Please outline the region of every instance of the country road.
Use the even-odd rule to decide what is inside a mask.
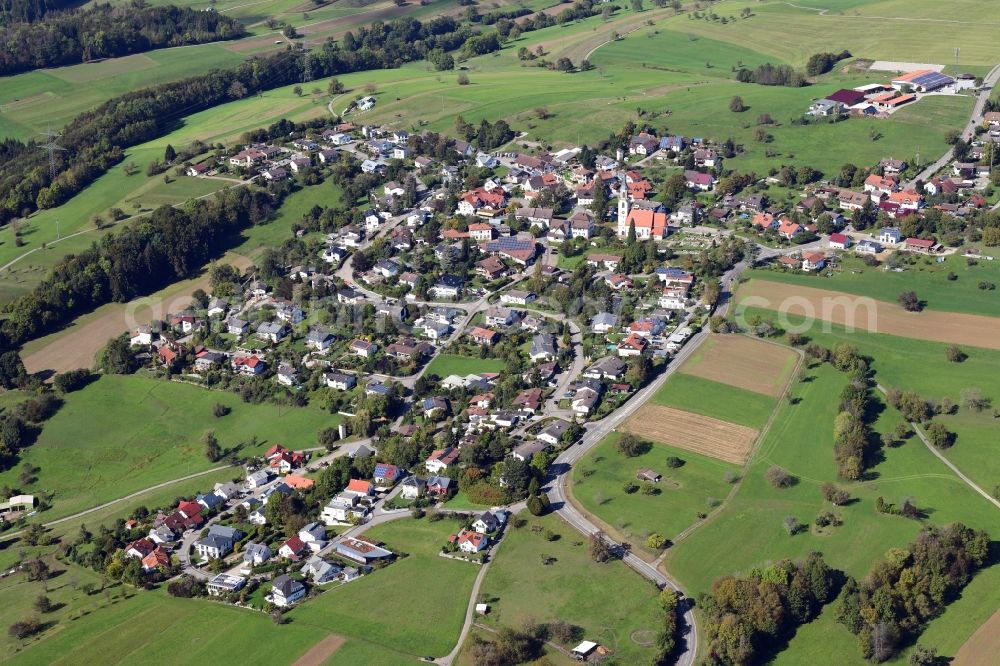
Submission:
[[[982,122],[986,104],[994,88],[1000,80],[1000,64],[996,64],[984,79],[983,84],[978,94],[968,123],[963,129],[961,136],[962,140],[967,141],[973,137],[975,127]],[[942,156],[923,170],[913,179],[904,184],[906,188],[912,188],[918,180],[925,181],[946,165],[952,158],[953,151],[950,147]]]

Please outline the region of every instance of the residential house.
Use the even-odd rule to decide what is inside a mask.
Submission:
[[[306,595],[306,587],[300,582],[293,579],[286,574],[281,574],[272,580],[271,601],[275,606],[286,607],[291,605]]]
[[[510,455],[515,458],[523,462],[529,462],[535,454],[545,450],[549,445],[545,442],[538,440],[533,440],[521,444],[514,448]]]
[[[324,584],[337,579],[343,570],[342,568],[326,561],[317,555],[312,555],[301,569],[302,573],[310,578],[315,585]]]
[[[594,362],[593,364],[583,371],[582,376],[586,378],[599,379],[617,380],[623,377],[627,369],[626,364],[618,358],[611,356],[606,356]]]
[[[275,322],[262,322],[257,326],[256,333],[256,337],[261,340],[273,343],[277,343],[286,338],[291,331],[283,324]]]
[[[428,477],[426,484],[428,494],[434,495],[439,497],[447,495],[453,487],[454,483],[450,477],[433,475]]]
[[[500,338],[500,334],[495,331],[477,326],[470,331],[469,336],[472,342],[479,345],[491,346],[497,343]]]
[[[240,530],[222,525],[210,525],[205,537],[195,542],[194,546],[197,553],[204,559],[220,559],[232,551],[236,543],[244,535]]]
[[[209,596],[218,597],[237,592],[244,587],[246,580],[244,577],[227,573],[218,573],[206,582],[206,586]]]
[[[850,245],[850,240],[847,235],[840,233],[832,233],[829,237],[829,246],[833,249],[839,249],[843,250],[848,248]]]
[[[299,560],[302,556],[308,552],[308,546],[302,541],[298,535],[294,535],[283,543],[278,550],[279,557],[295,561]]]
[[[826,255],[821,252],[807,252],[802,254],[802,269],[806,271],[814,271],[821,270],[826,264],[827,260]]]
[[[489,539],[486,535],[470,530],[463,529],[458,534],[454,534],[449,537],[449,542],[455,544],[461,552],[469,554],[476,554],[488,548],[489,544]]]
[[[635,333],[630,333],[629,336],[618,345],[617,349],[619,357],[628,357],[641,355],[645,352],[648,346],[648,342],[641,336]]]
[[[404,499],[413,500],[422,496],[426,488],[426,481],[416,476],[410,476],[403,480],[401,484],[401,494]]]
[[[394,557],[394,553],[382,547],[377,543],[365,537],[347,537],[336,543],[335,550],[337,555],[365,565],[370,565],[381,560],[388,560]]]
[[[378,345],[372,342],[358,338],[353,340],[350,344],[349,347],[350,352],[363,358],[371,358],[378,352]]]
[[[617,324],[617,317],[613,314],[606,312],[600,312],[593,317],[591,324],[592,332],[605,334],[613,330]]]
[[[436,298],[457,298],[460,294],[464,284],[461,278],[452,274],[443,274],[437,279],[429,290]]]
[[[424,466],[430,474],[437,475],[446,470],[458,461],[460,451],[456,448],[449,447],[442,449],[438,449],[432,452],[429,457],[425,460]],[[430,479],[428,479],[428,485],[430,485]]]
[[[425,418],[436,418],[448,414],[450,410],[450,404],[446,397],[439,396],[428,396],[422,402],[423,413]]]
[[[897,245],[901,240],[901,234],[898,228],[890,227],[883,227],[880,231],[877,237],[878,242],[884,245]]]
[[[251,567],[262,565],[273,557],[272,551],[266,544],[260,543],[248,543],[243,550],[243,561],[246,566]]]
[[[560,419],[556,419],[551,422],[542,430],[536,435],[537,439],[548,444],[555,446],[559,445],[562,441],[564,433],[568,431],[569,425],[567,422]]]
[[[534,336],[532,339],[529,355],[533,362],[538,362],[539,360],[550,361],[554,360],[557,354],[556,349],[556,342],[554,337],[551,333],[543,332]]]
[[[400,470],[394,465],[386,463],[377,463],[374,469],[373,476],[375,484],[381,487],[388,487],[394,485],[401,475]]]

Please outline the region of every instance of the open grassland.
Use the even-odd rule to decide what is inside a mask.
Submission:
[[[945,132],[963,125],[972,103],[970,97],[932,97],[881,122],[860,120],[795,127],[787,119],[800,116],[811,100],[841,87],[879,79],[885,76],[827,74],[814,86],[796,89],[739,84],[731,79],[731,68],[738,63],[752,65],[774,56],[761,54],[762,42],[736,42],[691,32],[692,26],[709,23],[670,15],[673,10],[651,10],[638,14],[622,10],[607,24],[598,17],[528,33],[496,53],[467,61],[470,86],[458,86],[453,73],[434,72],[426,62],[411,63],[397,69],[355,73],[339,77],[352,91],[333,100],[337,112],[369,83],[376,87],[377,108],[355,118],[407,128],[451,131],[457,114],[474,123],[504,117],[530,138],[553,144],[598,141],[636,116],[636,108],[668,112],[658,119],[642,118],[667,131],[719,139],[731,137],[745,149],[727,164],[734,168],[762,173],[777,163],[808,165],[830,172],[845,162],[871,163],[888,154],[910,157],[918,147],[923,155],[943,153]],[[126,159],[140,166],[139,174],[129,176],[115,168],[64,206],[34,214],[24,231],[25,248],[14,248],[12,229],[0,230],[0,266],[58,237],[58,252],[39,251],[19,262],[9,280],[0,284],[0,298],[7,300],[30,289],[60,256],[87,247],[97,232],[66,239],[68,235],[88,228],[92,215],[104,215],[115,205],[129,212],[204,194],[204,180],[188,192],[182,178],[166,190],[142,173],[142,166],[161,156],[167,143],[180,147],[194,140],[233,142],[244,132],[284,118],[300,120],[326,115],[327,96],[296,96],[291,85],[188,116],[172,134],[129,150]],[[152,52],[127,66],[110,61],[77,66],[107,68],[107,75],[61,72],[62,79],[40,71],[7,79],[0,96],[0,124],[30,128],[17,137],[63,122],[99,99],[75,109],[64,100],[115,94],[171,78],[175,64],[187,76],[203,64],[224,66],[201,58],[197,47]],[[515,55],[519,48],[549,47],[549,58],[596,38],[598,45],[614,30],[624,31],[638,19],[658,21],[654,27],[641,27],[622,41],[606,44],[591,55],[596,70],[570,75],[522,64]],[[768,129],[774,140],[764,145],[753,140],[754,118],[765,111],[780,123]],[[751,109],[745,115],[728,112],[729,99],[738,93]],[[87,79],[85,95],[64,79]],[[535,109],[545,106],[549,117],[538,120]],[[236,57],[220,45],[206,46]],[[66,116],[53,120],[54,111]]]
[[[72,369],[94,367],[97,355],[110,339],[155,319],[163,319],[170,313],[182,310],[190,304],[190,294],[197,289],[208,291],[210,286],[207,274],[203,273],[199,276],[178,282],[148,296],[135,299],[127,303],[110,303],[79,317],[66,327],[56,332],[34,340],[24,346],[22,355],[25,366],[32,373],[46,371],[64,372]],[[230,253],[224,256],[221,262],[233,265],[244,271],[251,263],[248,258]]]
[[[258,454],[276,442],[297,449],[315,446],[317,431],[336,424],[340,418],[317,409],[244,404],[233,394],[136,376],[105,376],[78,392],[67,395],[60,411],[44,424],[36,442],[20,454],[22,460],[40,468],[36,482],[22,489],[33,493],[54,492],[53,509],[38,516],[46,521],[65,516],[171,479],[219,466],[206,460],[201,438],[206,431],[214,430],[224,450],[243,445],[239,455]],[[17,468],[0,474],[0,485],[19,486]],[[213,406],[218,403],[231,407],[231,414],[218,419],[213,416]],[[253,437],[257,438],[256,446],[249,443]]]
[[[489,372],[501,372],[505,366],[502,359],[483,359],[453,354],[439,354],[431,361],[426,370],[425,375],[436,375],[442,379],[452,375],[465,376],[471,374]]]
[[[667,406],[720,420],[742,425],[759,430],[763,427],[773,410],[776,403],[775,398],[725,384],[682,373],[675,373],[650,400],[650,404]]]
[[[147,322],[183,308],[190,302],[190,293],[199,288],[209,290],[207,275],[203,273],[196,277],[176,283],[147,297],[142,297],[125,304],[114,303],[105,305],[79,317],[67,327],[26,344],[22,354],[27,368],[33,372],[48,369],[63,371],[92,365],[96,355],[109,338],[123,333],[133,325]],[[275,247],[291,237],[292,226],[315,205],[328,206],[339,203],[341,194],[339,189],[328,183],[301,189],[288,196],[273,220],[266,224],[252,227],[244,231],[234,243],[236,247],[220,259],[220,263],[228,263],[244,270],[266,247]],[[3,279],[5,273],[0,273],[0,289],[7,284]],[[35,270],[41,280],[42,270]]]
[[[657,589],[618,561],[598,565],[589,557],[585,538],[555,515],[541,518],[530,518],[522,528],[510,528],[483,583],[481,594],[491,607],[490,615],[478,620],[490,627],[506,626],[520,628],[528,617],[542,624],[560,620],[581,627],[586,638],[612,649],[617,663],[630,664],[647,663],[654,653],[654,648],[641,646],[630,637],[636,632],[656,632],[663,620],[656,599]],[[555,558],[551,564],[543,564],[544,557]],[[549,533],[559,536],[550,542],[546,537]]]
[[[840,292],[760,279],[754,279],[740,286],[738,295],[740,307],[751,306],[779,312],[779,320],[790,321],[793,317],[800,322],[803,317],[869,332],[876,332],[901,337],[992,349],[1000,349],[1000,318],[942,311],[907,312],[897,303],[881,301],[867,297],[849,296]]]
[[[1000,285],[1000,262],[980,260],[971,265],[968,260],[957,255],[949,255],[940,263],[933,257],[919,257],[914,265],[906,265],[902,272],[888,271],[868,266],[858,258],[849,253],[843,253],[837,270],[827,269],[819,273],[791,272],[763,269],[751,271],[748,276],[765,280],[839,291],[860,296],[866,296],[882,301],[895,302],[901,292],[913,290],[925,304],[925,309],[930,310],[992,316],[1000,316],[1000,291],[979,289],[981,281]],[[954,275],[955,280],[949,280],[949,275]]]
[[[950,460],[988,492],[992,492],[1000,482],[1000,447],[997,441],[997,422],[991,406],[977,413],[962,405],[962,391],[968,389],[978,389],[996,405],[1000,397],[1000,352],[972,347],[962,347],[967,357],[962,363],[949,362],[946,356],[947,344],[857,331],[849,333],[841,327],[821,327],[815,324],[804,333],[813,341],[828,348],[840,342],[854,345],[866,356],[871,358],[876,380],[884,387],[916,392],[924,398],[940,402],[947,399],[959,406],[956,413],[935,416],[934,420],[942,422],[956,437],[955,445],[943,452]],[[751,310],[748,314],[758,313],[764,316],[771,316],[768,312]],[[791,324],[800,324],[799,320],[792,318]]]
[[[988,666],[994,662],[1000,646],[1000,611],[997,611],[984,623],[975,632],[962,646],[955,654],[953,666]]]
[[[76,664],[85,663],[124,664],[146,659],[157,660],[156,655],[168,655],[171,663],[184,664],[226,663],[232,661],[234,652],[250,651],[244,658],[257,663],[291,663],[328,633],[317,627],[294,622],[281,626],[275,625],[267,615],[200,599],[180,599],[167,596],[163,590],[135,593],[128,599],[115,598],[121,588],[113,590],[110,604],[100,594],[93,596],[100,602],[85,602],[77,609],[78,619],[63,622],[14,657],[12,664]]]
[[[731,485],[727,478],[735,479],[739,468],[712,458],[658,443],[641,455],[631,458],[626,457],[616,450],[614,444],[620,435],[612,433],[573,468],[571,492],[574,498],[588,513],[598,518],[614,538],[630,541],[634,552],[655,555],[644,543],[649,534],[656,533],[671,539],[700,520],[700,516],[711,512],[729,493]],[[651,496],[641,492],[625,493],[623,485],[630,482],[637,483],[636,474],[639,468],[651,469],[664,476],[654,487],[659,491]],[[681,467],[670,469],[665,462],[668,457],[679,457],[684,463]]]
[[[372,642],[382,647],[415,657],[447,654],[455,645],[463,623],[473,580],[480,569],[475,564],[439,557],[438,553],[448,536],[460,526],[455,520],[445,519],[438,522],[418,521],[405,518],[370,529],[366,535],[382,541],[394,552],[406,554],[388,567],[347,585],[335,587],[290,613],[293,625],[307,625],[346,636]],[[374,600],[391,600],[385,604]]]
[[[838,482],[833,450],[833,423],[838,410],[838,396],[848,378],[825,365],[809,369],[810,381],[794,384],[795,404],[782,403],[777,418],[755,454],[734,497],[716,514],[669,550],[665,566],[695,595],[705,593],[716,576],[744,571],[771,560],[800,557],[817,550],[834,567],[856,577],[863,576],[875,560],[891,547],[903,546],[919,532],[921,522],[874,512],[877,495],[897,505],[909,496],[925,511],[934,525],[958,521],[999,534],[1000,521],[995,508],[976,495],[914,439],[882,452],[884,457],[863,483]],[[855,638],[836,622],[830,611],[800,630],[777,663],[862,664]],[[994,567],[979,575],[959,603],[967,604],[965,610],[981,621],[996,609],[996,593],[973,597],[972,591],[1000,581],[1000,569]],[[821,510],[831,510],[840,515],[842,526],[820,530],[814,526],[790,537],[781,525],[787,515],[809,526]],[[848,490],[857,501],[841,508],[824,503],[819,488],[826,481],[836,482]],[[955,634],[948,649],[956,649],[979,623],[964,623],[950,610],[930,626],[946,622]],[[774,464],[783,467],[799,480],[792,488],[776,489],[765,480],[765,471]],[[900,417],[891,411],[883,411],[874,427],[879,432],[891,431]],[[920,641],[945,648],[940,635],[928,632]]]
[[[741,465],[748,459],[759,431],[752,428],[660,405],[644,405],[622,425],[623,429],[641,437],[657,442],[670,443],[682,449],[698,453],[734,464]]]
[[[676,19],[680,30],[738,44],[752,44],[762,53],[800,67],[823,45],[832,52],[847,49],[856,56],[874,59],[947,64],[955,62],[955,46],[961,46],[961,62],[972,65],[993,65],[1000,61],[1000,49],[994,37],[1000,24],[995,17],[982,14],[982,4],[974,0],[963,0],[943,5],[924,0],[839,1],[814,0],[805,2],[783,2],[753,3],[751,17],[726,24],[704,20]],[[734,0],[711,6],[711,10],[721,16],[737,16],[747,3]]]
[[[781,397],[796,360],[796,354],[785,347],[764,343],[749,337],[729,335],[713,335],[683,365],[680,372],[774,397]]]

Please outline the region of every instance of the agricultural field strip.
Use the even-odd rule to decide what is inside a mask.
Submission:
[[[927,311],[917,313],[905,311],[900,305],[834,291],[757,279],[753,279],[740,289],[738,303],[740,307],[761,307],[798,318],[803,316],[874,333],[1000,350],[1000,318],[958,313]]]
[[[758,434],[756,429],[660,405],[643,405],[622,427],[634,434],[735,464],[742,465],[746,463]]]

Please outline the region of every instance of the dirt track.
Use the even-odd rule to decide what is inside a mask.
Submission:
[[[738,335],[712,335],[703,347],[680,368],[679,372],[730,385],[739,388],[780,398],[796,355],[786,348]]]
[[[950,666],[991,666],[997,663],[997,654],[1000,650],[1000,611],[997,611],[972,634],[956,653]]]
[[[834,291],[755,279],[741,287],[738,295],[740,305],[764,308],[791,315],[792,321],[797,322],[803,315],[842,326],[870,332],[945,343],[995,349],[1000,349],[1000,318],[958,313],[927,311],[916,313],[905,311],[900,305]]]
[[[292,666],[320,666],[328,660],[332,655],[336,653],[346,640],[344,637],[337,635],[329,635],[317,643],[304,654],[295,661]]]
[[[648,404],[643,406],[623,424],[623,429],[636,435],[742,466],[747,461],[758,433],[755,429],[668,407]]]

